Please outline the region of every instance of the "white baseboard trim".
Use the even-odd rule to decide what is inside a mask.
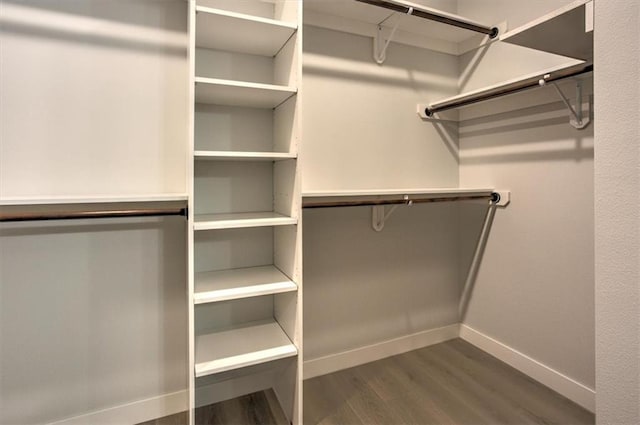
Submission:
[[[105,409],[51,423],[48,425],[102,425],[125,424],[135,424],[178,413],[187,410],[188,402],[188,390],[180,391]]]
[[[459,334],[459,325],[456,324],[400,337],[394,339],[347,351],[305,361],[303,369],[304,373],[304,380],[378,360],[449,340],[457,338]]]
[[[583,407],[591,412],[595,412],[595,391],[588,387],[545,365],[534,359],[464,324],[460,326],[460,338],[468,342],[511,366]]]

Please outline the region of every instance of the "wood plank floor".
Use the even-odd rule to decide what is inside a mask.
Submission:
[[[595,423],[594,415],[577,405],[486,353],[461,340],[458,339],[305,381],[304,386],[304,425],[355,425],[438,424],[499,425],[551,424],[578,425]]]
[[[403,424],[426,425],[526,425],[531,424],[586,425],[595,423],[594,415],[577,405],[486,353],[461,340],[457,339],[309,380],[304,382],[304,425],[398,425]],[[284,425],[288,424],[272,390],[196,409],[196,425]],[[187,420],[186,412],[139,425],[185,425]]]
[[[254,393],[234,399],[201,407],[196,409],[195,420],[195,425],[290,425],[277,400],[274,391],[270,390]],[[188,421],[187,411],[155,420],[146,422],[138,425],[186,425]]]

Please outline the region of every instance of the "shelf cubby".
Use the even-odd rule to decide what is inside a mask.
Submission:
[[[262,154],[277,154],[283,157],[297,157],[298,136],[296,131],[297,123],[297,96],[293,96],[274,109],[245,106],[234,106],[210,104],[195,104],[195,154],[202,152],[219,152],[217,156],[221,158],[226,155],[236,155],[239,159],[247,157],[249,152],[256,157]],[[209,153],[201,156],[213,156]],[[237,154],[228,153],[226,152],[237,152]]]
[[[297,355],[297,348],[289,339],[278,323],[274,320],[265,320],[242,324],[223,330],[197,335],[195,341],[195,374],[196,378],[260,364]]]
[[[275,56],[296,31],[297,26],[292,23],[202,6],[196,6],[196,47],[243,53],[264,56]]]

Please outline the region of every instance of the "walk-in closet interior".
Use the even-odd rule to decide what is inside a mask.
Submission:
[[[631,0],[25,0],[0,0],[0,424],[305,424],[636,424],[640,420],[638,183],[640,6]]]

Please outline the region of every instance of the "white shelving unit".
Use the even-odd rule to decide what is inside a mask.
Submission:
[[[581,62],[572,61],[552,68],[542,69],[536,72],[506,81],[427,104],[417,104],[418,115],[422,118],[431,119],[433,113],[443,110],[466,106],[481,101],[488,100],[544,85],[539,82],[559,81],[566,78],[583,74],[593,70],[592,60],[593,56],[593,0],[577,0],[567,5],[500,36],[500,41],[583,61]]]
[[[294,87],[268,84],[245,82],[210,78],[196,77],[195,81],[196,83],[196,102],[200,103],[235,106],[249,106],[259,108],[275,108],[297,92]]]
[[[543,51],[586,61],[591,61],[593,57],[593,0],[577,0],[563,7],[504,34],[500,37],[501,41]]]
[[[479,101],[491,99],[505,95],[519,92],[531,88],[539,88],[541,79],[555,80],[559,80],[571,75],[589,72],[592,67],[588,64],[576,64],[573,62],[561,65],[550,68],[543,69],[539,71],[478,89],[447,98],[439,100],[430,104],[418,104],[418,114],[423,118],[430,118],[425,111],[426,108],[438,108],[444,105],[458,105],[453,107],[460,107],[475,103]]]
[[[199,304],[274,294],[293,291],[297,291],[297,285],[273,265],[268,266],[254,267],[208,272],[195,273],[195,284],[194,303]]]
[[[211,0],[190,0],[191,38],[192,129],[189,256],[190,366],[190,423],[194,424],[194,408],[264,389],[267,384],[274,388],[284,412],[293,424],[302,424],[301,393],[302,388],[301,239],[299,222],[301,203],[298,158],[300,104],[298,87],[301,73],[301,1],[279,0],[268,2],[249,0],[238,2]],[[267,374],[273,381],[265,384],[265,369],[279,372]],[[235,370],[232,376],[204,378]],[[260,374],[253,376],[258,365]]]
[[[86,204],[109,203],[125,203],[148,202],[157,202],[186,201],[189,195],[182,193],[176,193],[174,194],[142,194],[127,196],[114,196],[110,195],[98,196],[59,196],[42,198],[30,197],[9,197],[0,199],[0,206],[23,205],[40,205],[63,204]]]
[[[297,25],[286,22],[212,8],[196,6],[196,47],[244,53],[263,56],[275,56],[282,47],[296,31]]]
[[[277,322],[273,321],[247,323],[238,327],[197,336],[195,346],[195,376],[200,377],[242,368],[298,355],[297,348],[289,339]]]
[[[195,151],[194,156],[196,160],[232,161],[279,161],[291,159],[295,159],[298,155],[294,153],[274,152],[260,152],[224,151]]]
[[[453,197],[471,195],[490,195],[495,190],[491,188],[407,188],[405,189],[390,189],[368,190],[354,190],[332,191],[309,191],[302,194],[303,198],[338,198],[361,197],[379,197],[386,196],[419,195],[423,197]]]
[[[195,216],[194,231],[206,230],[225,229],[272,226],[295,225],[298,219],[273,212],[253,212],[251,213],[208,214],[198,215]]]
[[[435,21],[426,21],[421,18],[400,13],[393,15],[392,10],[352,0],[305,0],[305,23],[312,25],[365,36],[374,36],[380,24],[388,35],[397,21],[399,25],[394,37],[394,41],[400,43],[442,52],[449,54],[458,55],[478,46],[479,42],[483,37],[467,30]],[[397,4],[414,5],[426,11],[432,10],[439,15],[449,16],[455,19],[472,22],[471,20],[448,11],[434,9],[418,3],[400,0],[393,2]]]

